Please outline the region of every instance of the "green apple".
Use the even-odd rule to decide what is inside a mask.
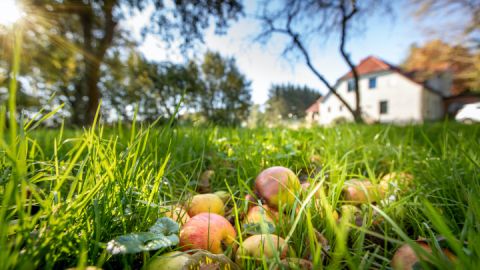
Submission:
[[[275,220],[277,216],[277,212],[271,209],[266,205],[262,206],[254,206],[250,208],[245,218],[244,223],[248,224],[249,223],[260,223],[264,222],[275,223]]]
[[[243,259],[250,257],[256,259],[269,258],[273,258],[277,253],[281,259],[286,258],[288,250],[288,246],[283,238],[273,234],[258,234],[246,238],[238,249],[236,253],[236,262],[241,263]]]
[[[191,256],[191,255],[182,252],[176,251],[166,253],[159,256],[155,256],[149,261],[147,265],[146,270],[179,270],[183,268],[187,263]]]
[[[381,180],[378,185],[378,190],[380,195],[385,198],[392,194],[401,193],[414,187],[414,178],[412,174],[405,172],[392,172],[383,176]]]

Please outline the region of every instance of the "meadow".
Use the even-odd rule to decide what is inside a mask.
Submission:
[[[95,125],[89,129],[73,130],[62,128],[52,130],[26,125],[13,133],[9,130],[0,130],[0,269],[63,269],[74,267],[96,266],[105,269],[141,269],[152,257],[179,248],[174,246],[147,252],[112,255],[106,248],[109,241],[121,235],[147,231],[162,215],[162,206],[186,202],[198,191],[202,172],[209,170],[215,171],[207,187],[212,191],[225,191],[229,193],[226,215],[239,234],[235,241],[241,243],[246,235],[241,221],[248,206],[244,195],[253,194],[254,179],[263,169],[273,166],[289,167],[301,180],[311,182],[310,188],[303,194],[297,194],[296,211],[285,211],[273,231],[288,241],[289,257],[306,258],[314,264],[314,269],[389,269],[393,253],[404,243],[410,243],[426,260],[417,266],[427,269],[474,269],[480,265],[480,134],[480,126],[445,122],[441,123],[402,127],[383,125],[341,125],[329,128],[316,128],[294,130],[282,128],[262,128],[252,129],[209,127],[177,127],[135,124],[131,127]],[[384,175],[392,172],[413,174],[413,188],[397,193],[393,200],[360,205],[353,219],[343,209],[342,187],[345,181],[353,178],[368,179],[376,185]],[[247,261],[242,269],[275,269],[280,257]],[[426,239],[433,251],[429,254],[422,251],[416,239]],[[448,259],[441,251],[445,247],[455,255],[455,259]],[[226,247],[225,254],[233,259],[235,247]],[[338,220],[334,215],[335,211],[341,216]]]

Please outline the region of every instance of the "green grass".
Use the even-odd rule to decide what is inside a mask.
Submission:
[[[406,127],[345,125],[326,129],[317,128],[297,130],[277,129],[171,128],[141,125],[130,128],[97,126],[87,130],[21,130],[14,141],[3,132],[0,136],[0,269],[62,269],[70,267],[96,265],[105,269],[140,269],[151,256],[172,250],[167,249],[141,254],[112,256],[105,251],[106,243],[119,235],[147,230],[160,216],[158,207],[186,201],[195,191],[198,177],[206,169],[216,170],[211,184],[213,190],[231,190],[231,208],[235,204],[234,219],[241,220],[246,210],[245,195],[252,192],[255,177],[262,169],[276,165],[288,166],[303,179],[313,183],[311,196],[298,196],[297,205],[304,205],[300,214],[283,213],[276,233],[289,241],[290,257],[304,257],[309,254],[317,269],[356,269],[389,268],[392,255],[401,243],[410,243],[420,237],[431,239],[441,235],[458,258],[452,265],[437,252],[430,256],[430,262],[438,269],[473,269],[480,264],[480,200],[478,195],[480,191],[480,125],[465,126],[453,123]],[[343,204],[341,190],[344,181],[353,178],[368,178],[376,184],[384,173],[403,170],[414,175],[415,189],[398,196],[397,200],[388,206],[362,205],[363,226],[356,226],[343,217],[340,223],[334,221],[329,208],[339,211]],[[248,263],[248,269],[267,269],[279,259]],[[315,229],[329,239],[328,251],[322,255],[322,247],[315,237]],[[319,200],[313,194],[314,187],[324,194]],[[371,223],[382,214],[384,222],[377,225]]]

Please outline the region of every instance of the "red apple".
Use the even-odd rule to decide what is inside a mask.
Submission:
[[[236,233],[232,225],[222,216],[212,213],[202,213],[192,217],[188,222],[183,225],[180,232],[180,246],[182,246],[182,250],[199,249],[204,249],[216,254],[223,253],[222,244],[232,244],[236,236]]]
[[[379,199],[378,192],[375,186],[368,180],[350,179],[352,180],[345,181],[343,189],[344,199],[349,202],[355,204],[359,204],[375,202]]]
[[[394,270],[410,270],[414,269],[414,265],[420,261],[419,257],[417,255],[413,249],[408,244],[404,244],[396,251],[391,261],[391,265]],[[415,241],[428,253],[432,253],[432,249],[427,242],[420,240]],[[455,261],[456,257],[450,250],[446,249],[442,249],[445,256],[451,261]],[[426,258],[421,258],[424,259]]]
[[[193,197],[188,207],[188,214],[192,217],[198,214],[203,213],[213,213],[221,215],[224,215],[224,204],[222,200],[215,194],[210,193],[208,194],[201,194],[193,196]]]
[[[293,204],[297,195],[298,195],[301,188],[299,179],[290,169],[279,166],[271,167],[261,172],[257,177],[255,181],[255,190],[259,196],[265,200],[269,206],[278,209],[279,205],[288,206]]]
[[[398,270],[411,270],[416,263],[419,262],[419,259],[412,248],[407,244],[404,244],[396,251],[391,261],[391,265],[393,269]],[[429,253],[433,252],[432,251],[428,244],[423,242],[418,242],[418,243],[423,249]]]
[[[236,253],[236,261],[240,263],[244,258],[251,257],[255,259],[269,258],[273,258],[277,252],[281,259],[286,258],[288,250],[288,246],[283,238],[273,234],[260,234],[251,236],[245,239],[242,244],[238,249]]]

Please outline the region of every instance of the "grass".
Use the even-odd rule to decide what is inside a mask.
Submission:
[[[389,268],[392,255],[402,243],[410,243],[421,253],[414,241],[419,237],[429,239],[439,247],[445,245],[458,256],[455,262],[448,262],[440,252],[428,256],[431,266],[438,269],[473,269],[480,264],[480,198],[480,159],[479,152],[480,125],[467,126],[446,122],[437,124],[401,127],[344,125],[326,129],[319,128],[295,130],[278,129],[178,128],[138,125],[128,128],[122,126],[108,127],[99,125],[83,130],[48,130],[20,128],[14,140],[2,131],[0,154],[0,269],[60,269],[93,265],[108,269],[139,269],[155,254],[160,254],[173,249],[129,255],[111,255],[105,251],[106,243],[118,235],[147,230],[161,215],[158,207],[186,201],[195,192],[200,174],[208,168],[216,171],[211,183],[212,190],[225,190],[231,193],[230,207],[236,206],[230,218],[241,221],[246,209],[245,195],[251,193],[255,177],[262,169],[276,165],[288,166],[304,180],[312,183],[309,196],[298,194],[297,206],[303,206],[298,214],[288,211],[283,214],[275,232],[286,239],[290,248],[289,257],[308,257],[315,263],[315,269],[354,269]],[[388,205],[365,205],[361,207],[362,223],[357,225],[340,210],[345,203],[341,195],[343,182],[352,178],[368,178],[376,184],[385,173],[394,172],[410,172],[414,177],[415,189],[398,196],[397,200]],[[251,261],[246,264],[245,269],[269,269],[279,258],[257,262]],[[328,241],[328,246],[323,246],[314,235],[320,231]],[[337,224],[332,213],[335,209],[345,216]],[[436,242],[437,236],[443,236],[445,241]],[[313,195],[319,190],[320,198]],[[233,255],[230,248],[226,255]]]
[[[422,262],[421,267],[439,269],[475,269],[480,263],[480,214],[479,151],[480,125],[465,126],[450,122],[408,127],[347,125],[326,129],[317,128],[296,130],[278,129],[176,128],[136,124],[128,128],[121,125],[110,127],[96,124],[86,130],[41,130],[38,123],[19,121],[15,114],[8,114],[9,130],[5,128],[6,108],[0,108],[0,269],[62,269],[73,267],[80,269],[93,265],[107,269],[141,269],[153,256],[167,252],[176,247],[129,255],[112,255],[106,251],[107,242],[120,235],[148,230],[162,214],[164,206],[186,202],[196,191],[201,173],[208,169],[216,171],[210,182],[213,191],[224,190],[230,193],[227,217],[232,220],[238,233],[237,244],[241,244],[246,236],[241,223],[247,209],[246,194],[251,194],[255,177],[261,170],[274,165],[289,167],[303,180],[312,183],[307,193],[296,194],[296,203],[289,209],[281,210],[275,233],[285,239],[289,247],[289,257],[309,258],[317,269],[389,269],[393,252],[406,242],[429,262]],[[408,172],[414,176],[414,188],[398,194],[396,200],[388,204],[364,204],[353,213],[345,208],[348,202],[343,201],[342,190],[345,181],[352,178],[368,178],[376,185],[382,176],[391,172]],[[278,252],[272,259],[246,260],[243,269],[272,269],[280,260]],[[10,79],[8,112],[16,111],[16,75]],[[12,74],[18,74],[20,59],[20,35],[15,35]],[[433,252],[427,255],[416,241],[419,237],[429,239]],[[458,257],[453,261],[447,260],[441,250],[445,246]],[[228,247],[225,254],[234,258],[234,247]],[[341,213],[340,221],[336,220],[334,212]],[[42,118],[48,118],[55,110]]]

